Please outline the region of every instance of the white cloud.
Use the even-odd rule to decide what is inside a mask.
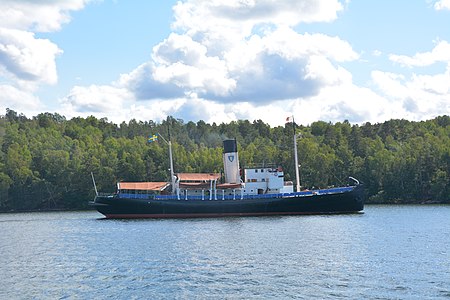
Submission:
[[[435,117],[444,114],[450,114],[450,44],[446,41],[438,41],[434,48],[430,51],[416,54],[414,56],[396,55],[392,54],[389,56],[390,60],[401,65],[409,68],[410,74],[406,72],[401,74],[379,71],[372,71],[372,80],[376,87],[389,99],[394,103],[401,103],[401,107],[397,110],[397,116],[414,120],[421,120]],[[446,69],[443,73],[427,74],[417,74],[416,68],[421,67],[428,67],[438,63],[445,63]]]
[[[376,57],[380,57],[383,53],[379,50],[373,50],[372,53],[372,55]]]
[[[196,121],[200,119],[210,123],[228,122],[239,119],[247,119],[251,121],[260,119],[274,126],[283,125],[287,116],[294,115],[297,123],[310,124],[318,120],[325,120],[335,122],[342,121],[346,119],[353,123],[372,122],[380,122],[390,118],[395,118],[400,108],[402,109],[403,101],[399,100],[394,103],[379,95],[369,89],[356,86],[350,82],[346,82],[339,85],[331,86],[322,89],[318,94],[313,97],[275,101],[261,105],[249,102],[229,103],[220,103],[212,102],[202,99],[188,99],[172,114],[178,117]]]
[[[225,61],[216,56],[208,56],[206,47],[197,42],[193,41],[189,36],[183,35],[171,34],[168,39],[158,45],[154,49],[153,58],[157,64],[152,75],[154,80],[164,84],[170,82],[176,84],[178,87],[188,89],[195,92],[210,92],[219,95],[226,95],[229,91],[235,87],[236,81],[228,77],[226,65]]]
[[[159,120],[170,114],[186,119],[220,123],[238,119],[261,119],[273,125],[282,125],[286,115],[294,113],[301,123],[307,124],[320,119],[334,121],[348,120],[352,122],[379,122],[390,118],[405,117],[420,119],[439,115],[439,108],[448,111],[449,73],[433,75],[406,75],[380,71],[372,71],[372,81],[379,94],[369,88],[356,86],[353,82],[352,74],[344,67],[344,63],[357,61],[360,57],[346,40],[317,33],[298,33],[291,27],[300,23],[333,21],[343,8],[339,1],[251,1],[209,1],[192,0],[178,3],[175,7],[174,33],[153,48],[152,59],[142,64],[130,73],[121,75],[110,91],[105,85],[96,89],[92,86],[67,98],[75,111],[98,110],[126,121],[128,116]],[[431,52],[419,53],[412,57],[390,54],[390,60],[407,67],[427,66],[437,62],[448,62],[450,50],[448,42],[439,41]],[[115,98],[116,107],[121,107],[121,116],[107,108],[95,103]],[[382,53],[376,50],[373,55],[380,57]]]
[[[249,102],[243,102],[228,104],[213,102],[206,100],[193,97],[184,102],[174,111],[172,110],[171,114],[182,119],[195,121],[202,120],[211,124],[215,122],[216,124],[227,123],[237,120],[249,120],[251,121],[260,119],[272,125],[283,125],[287,115],[291,115],[291,112],[286,112],[286,106],[291,105],[292,101],[278,101],[264,105],[256,105]],[[157,119],[161,120],[165,117]]]
[[[247,35],[249,30],[254,24],[268,23],[281,24],[290,26],[294,26],[300,23],[313,22],[329,22],[337,19],[337,13],[343,9],[342,4],[336,0],[280,0],[276,1],[270,0],[262,0],[258,1],[252,0],[245,1],[237,0],[217,0],[213,1],[191,0],[192,1],[180,2],[174,7],[176,21],[173,27],[196,31],[209,32],[211,25],[217,28],[227,27],[228,28],[237,28],[239,24],[247,25],[243,34]]]
[[[34,32],[43,32],[59,30],[63,24],[70,20],[69,15],[70,11],[82,9],[89,0],[73,0],[59,1],[55,0],[37,1],[15,0],[5,0],[0,3],[0,76],[5,77],[15,76],[17,80],[31,81],[38,83],[55,84],[57,80],[56,64],[55,62],[56,56],[62,52],[57,45],[46,39],[40,39],[35,37]]]
[[[215,0],[211,1],[187,0],[176,4],[174,8],[175,18],[173,25],[174,32],[153,48],[151,59],[130,72],[121,75],[117,81],[107,85],[74,86],[68,95],[60,101],[67,117],[92,115],[105,116],[117,123],[131,119],[160,121],[171,115],[187,120],[222,123],[238,119],[261,120],[272,125],[283,125],[286,116],[294,114],[298,123],[309,124],[320,119],[334,122],[346,119],[352,122],[380,122],[387,119],[403,117],[418,120],[450,112],[449,103],[450,68],[443,74],[399,74],[383,71],[372,71],[372,83],[377,90],[355,86],[352,74],[346,69],[347,63],[357,64],[360,56],[347,41],[320,33],[297,33],[293,27],[303,23],[333,21],[348,2],[333,0],[293,0],[289,1],[259,0]],[[43,21],[35,22],[17,21],[20,27],[13,28],[32,40],[19,47],[21,38],[10,44],[23,51],[7,51],[10,64],[2,63],[0,47],[0,63],[4,76],[22,78],[20,82],[24,84],[23,74],[33,74],[37,84],[56,82],[57,76],[51,65],[59,51],[55,44],[47,59],[29,45],[41,43],[43,49],[53,43],[36,39],[30,30],[58,30],[63,23],[68,21],[68,11],[82,8],[86,1],[66,1],[74,5],[70,7],[61,5],[52,19],[57,23]],[[438,62],[450,63],[450,47],[447,41],[438,41],[431,51],[409,56],[390,54],[391,61],[410,68],[429,66]],[[18,63],[27,59],[40,60],[40,67]],[[379,50],[372,53],[380,60],[385,57]],[[26,48],[37,55],[25,56]],[[0,21],[0,28],[8,22]],[[60,2],[48,0],[53,5]],[[25,5],[25,0],[16,2]]]
[[[106,113],[123,110],[122,103],[130,98],[129,92],[127,90],[110,86],[102,86],[93,85],[86,87],[76,86],[72,88],[70,93],[61,101],[64,106],[72,111],[95,113],[101,112]]]
[[[413,74],[408,78],[402,75],[378,71],[372,72],[372,79],[375,84],[390,101],[389,105],[395,107],[393,118],[406,118],[414,120],[422,120],[432,118],[444,114],[450,114],[450,72],[448,68],[444,74],[432,75],[419,75]]]
[[[0,27],[35,32],[48,32],[60,30],[62,25],[70,21],[70,11],[74,11],[82,9],[89,0],[66,0],[62,1],[58,0],[32,1],[26,0],[2,0],[0,3]]]
[[[348,42],[344,41],[337,37],[331,37],[320,33],[314,34],[304,33],[306,34],[300,34],[294,31],[293,29],[285,27],[281,27],[271,32],[267,32],[264,38],[262,39],[264,47],[267,48],[270,53],[275,53],[279,54],[287,59],[302,58],[306,58],[312,55],[318,56],[319,55],[333,60],[339,62],[351,61],[357,59],[359,56],[352,48]]]
[[[129,91],[133,93],[136,100],[163,99],[171,99],[183,97],[184,93],[183,89],[171,82],[158,82],[153,78],[153,74],[155,71],[155,67],[153,62],[146,62],[138,67],[130,73],[121,75],[118,81],[118,85],[129,90]]]
[[[389,56],[390,60],[398,63],[402,65],[410,67],[417,66],[428,66],[433,64],[437,62],[445,62],[450,64],[450,43],[446,41],[439,41],[432,51],[422,53],[418,53],[411,57],[403,55],[396,55],[392,54]]]
[[[0,84],[0,111],[5,112],[7,108],[9,108],[21,112],[34,112],[41,113],[40,109],[42,108],[42,104],[37,97],[28,92],[10,85]]]
[[[73,87],[68,95],[60,100],[64,115],[69,118],[79,116],[88,117],[86,116],[95,115],[101,117],[106,117],[110,120],[118,124],[124,121],[128,122],[130,119],[145,120],[155,120],[160,121],[180,108],[186,101],[186,99],[158,100],[147,101],[140,103],[136,102],[134,96],[128,89],[118,86],[102,85],[104,86],[92,85],[88,87],[78,86]]]
[[[265,36],[253,35],[229,45],[229,49],[223,49],[222,55],[209,56],[209,48],[203,44],[194,40],[188,35],[172,34],[153,49],[152,61],[145,63],[129,74],[121,75],[120,83],[133,91],[138,99],[150,99],[175,98],[195,93],[198,97],[226,103],[245,102],[266,103],[272,101],[313,95],[317,93],[321,86],[337,83],[349,75],[342,68],[333,65],[332,61],[339,62],[356,60],[358,56],[348,43],[337,38],[319,34],[299,34],[289,28],[283,27],[266,32]]]
[[[301,23],[320,22],[331,22],[337,18],[337,13],[343,9],[342,4],[337,0],[283,0],[279,1],[269,0],[250,0],[246,1],[236,0],[216,0],[212,1],[196,0],[188,0],[177,4],[174,8],[175,21],[172,25],[174,29],[190,36],[207,47],[209,55],[222,55],[236,44],[248,38],[253,34],[259,34],[264,35],[265,30],[270,30],[275,27],[294,26]]]
[[[438,1],[434,4],[434,8],[437,10],[446,10],[444,9],[450,10],[450,0],[440,0]]]
[[[70,11],[82,9],[89,0],[67,0],[63,1],[53,0],[38,1],[20,0],[2,0],[0,4],[0,81],[5,82],[0,87],[1,110],[8,108],[31,113],[40,113],[45,109],[43,104],[34,94],[41,84],[56,84],[58,79],[56,64],[56,57],[63,52],[56,44],[49,40],[35,37],[35,32],[47,32],[61,30],[61,25],[70,21],[69,15]]]
[[[446,72],[442,74],[430,75],[418,75],[414,74],[411,83],[412,86],[416,86],[422,90],[427,92],[432,93],[439,95],[450,95],[450,66],[448,66]]]
[[[408,94],[404,81],[405,79],[404,75],[391,73],[387,72],[377,71],[372,71],[371,75],[374,83],[380,90],[384,94],[389,96],[390,98],[399,99],[403,98],[404,96]]]
[[[38,1],[16,0],[4,0],[0,2],[0,76],[5,77],[13,76],[18,80],[30,81],[38,83],[55,84],[57,80],[56,64],[55,61],[57,55],[62,53],[58,46],[49,40],[36,38],[34,32],[44,32],[55,31],[61,29],[61,25],[70,21],[69,13],[70,11],[82,9],[89,0],[70,0],[60,1],[54,0]]]
[[[55,84],[57,80],[57,75],[55,59],[57,55],[62,51],[54,44],[48,40],[44,39],[36,39],[33,33],[19,30],[0,28],[0,76],[14,76],[18,80],[29,81],[39,83]]]
[[[370,89],[357,86],[350,82],[346,82],[339,85],[331,86],[325,88],[316,96],[305,99],[299,99],[294,102],[292,106],[292,110],[299,123],[306,124],[310,124],[318,120],[323,120],[335,122],[347,120],[353,123],[374,122],[379,122],[395,116],[393,107],[387,99],[377,94]]]
[[[227,122],[237,119],[262,119],[273,124],[281,125],[286,116],[295,111],[303,116],[303,122],[311,122],[322,117],[334,119],[344,116],[351,120],[350,112],[356,112],[355,120],[376,119],[375,110],[366,104],[377,102],[356,100],[351,95],[371,94],[369,98],[382,98],[352,85],[352,75],[339,63],[358,60],[359,56],[346,41],[322,34],[300,34],[288,27],[303,22],[332,21],[343,6],[337,1],[201,1],[193,0],[179,3],[174,8],[176,20],[173,26],[177,31],[153,48],[152,60],[144,63],[130,73],[121,75],[115,87],[129,91],[137,101],[133,107],[135,115],[153,116],[157,120],[163,119],[164,115],[171,114],[190,120],[202,119],[208,122]],[[340,96],[341,110],[335,102],[335,95]],[[123,116],[127,116],[126,106],[123,102]],[[83,106],[73,106],[81,111]],[[106,98],[99,94],[98,99]],[[87,92],[91,96],[96,93]]]

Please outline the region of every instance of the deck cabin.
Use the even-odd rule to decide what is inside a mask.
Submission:
[[[196,197],[203,200],[214,200],[225,196],[236,195],[236,193],[240,194],[242,186],[241,184],[220,183],[221,174],[217,173],[178,173],[175,188],[177,196],[181,199],[189,197],[189,198]]]
[[[165,182],[117,182],[117,193],[119,197],[124,198],[142,198],[146,199],[150,195],[155,195],[168,194],[167,190],[171,183]]]
[[[252,168],[246,168],[244,171],[245,183],[244,194],[250,195],[265,194],[293,193],[293,186],[291,182],[284,182],[284,173],[281,167],[254,167]]]

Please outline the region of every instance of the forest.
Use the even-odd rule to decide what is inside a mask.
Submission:
[[[365,184],[369,203],[407,204],[432,203],[450,203],[450,117],[445,115],[430,120],[417,122],[395,119],[380,123],[351,124],[346,120],[334,124],[318,121],[306,126],[290,123],[276,127],[272,127],[260,120],[253,121],[239,120],[225,124],[185,121],[171,117],[161,122],[132,120],[118,124],[92,116],[85,118],[77,117],[69,120],[56,113],[45,113],[29,118],[9,109],[0,118],[0,211],[63,210],[88,209],[88,201],[93,200],[95,193],[91,177],[91,171],[95,176],[98,191],[114,192],[117,181],[169,181],[169,163],[168,146],[161,137],[155,142],[149,142],[148,137],[158,133],[173,142],[174,172],[222,172],[222,143],[224,139],[237,138],[241,168],[261,164],[275,164],[283,167],[286,179],[295,181],[293,139],[294,129],[298,136],[298,153],[302,188],[321,188],[346,184],[348,176],[353,176]]]

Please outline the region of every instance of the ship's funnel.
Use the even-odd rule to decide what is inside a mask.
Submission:
[[[240,183],[239,164],[238,154],[237,149],[237,143],[235,139],[229,140],[223,140],[223,146],[224,150],[223,157],[224,166],[225,180],[226,183]]]

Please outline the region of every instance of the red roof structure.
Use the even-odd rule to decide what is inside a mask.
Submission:
[[[178,177],[180,181],[203,182],[206,181],[218,180],[221,177],[219,173],[178,173],[177,176]]]
[[[118,185],[118,189],[121,190],[138,190],[157,191],[161,191],[168,187],[169,186],[169,182],[119,182]]]
[[[198,189],[202,188],[202,189],[210,187],[210,182],[213,181],[218,180],[221,176],[220,174],[216,173],[178,173],[177,176],[179,180],[179,185],[181,188],[194,189]]]
[[[231,189],[242,188],[242,187],[241,183],[223,183],[221,184],[217,184],[217,186],[215,187],[222,189]]]

